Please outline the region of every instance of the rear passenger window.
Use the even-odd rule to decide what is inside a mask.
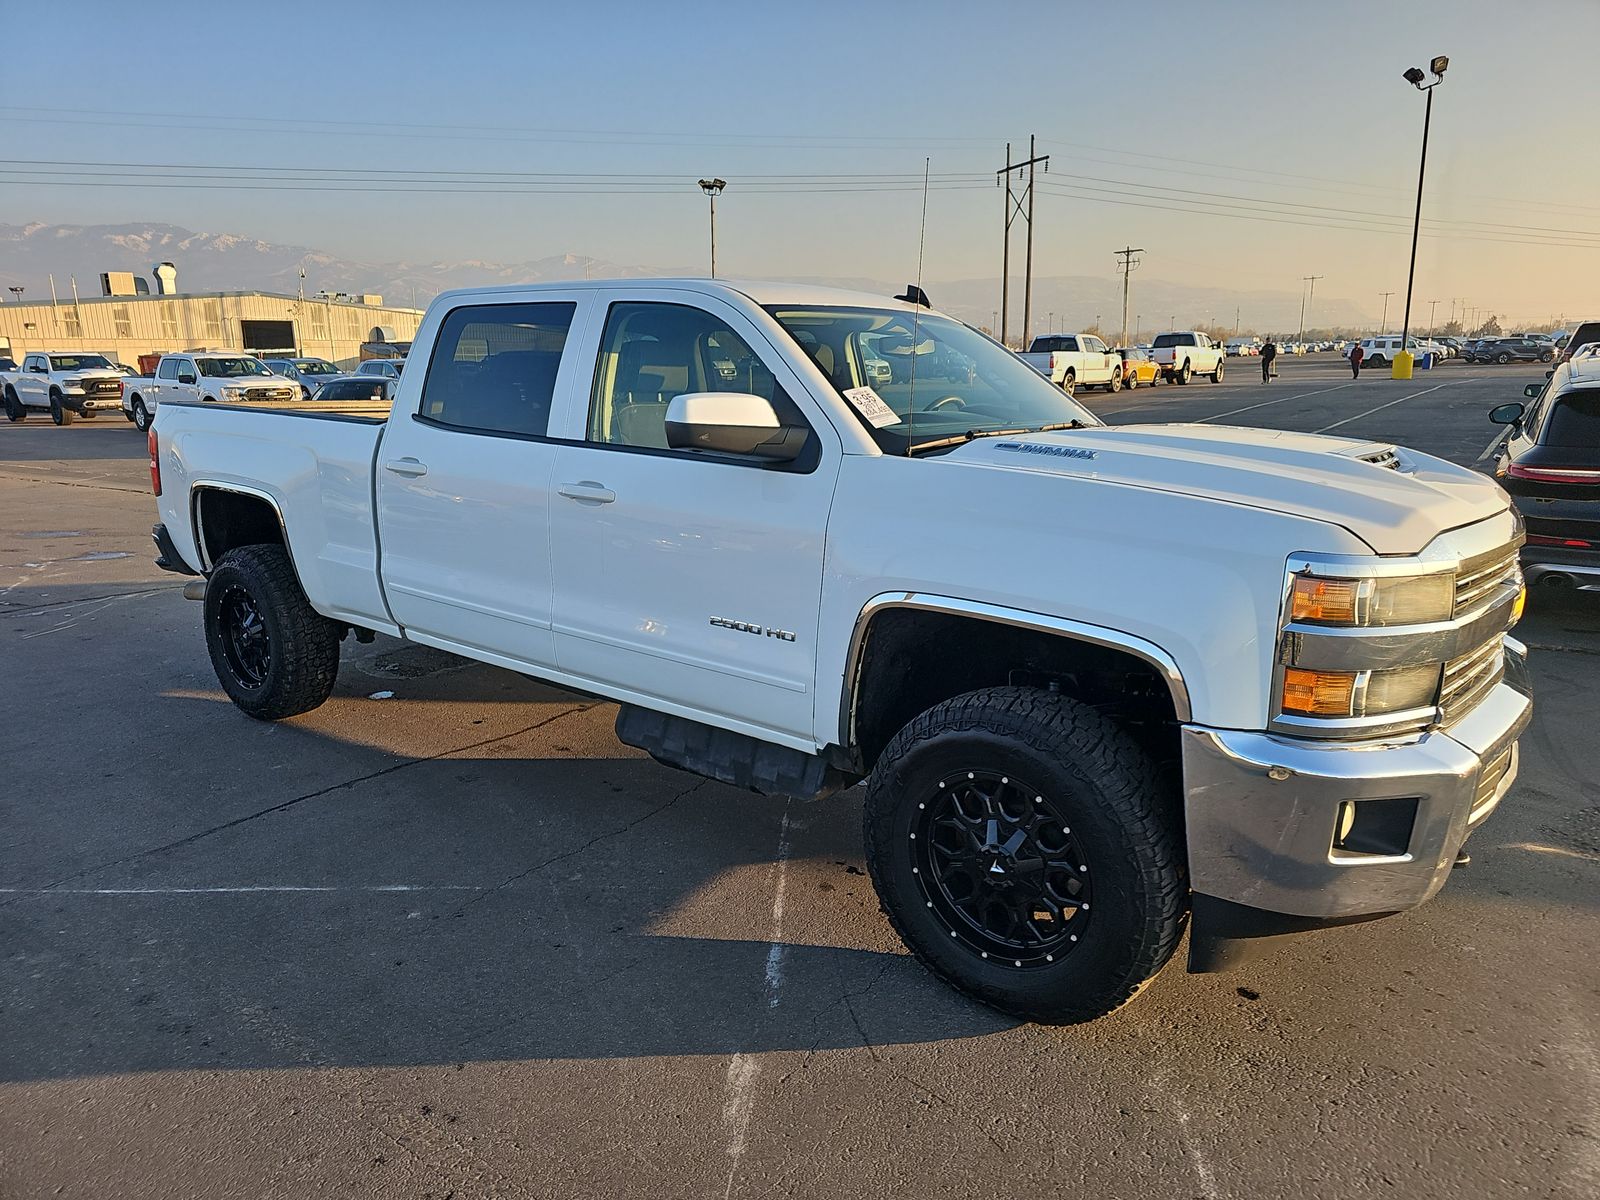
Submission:
[[[751,393],[771,400],[783,425],[807,425],[799,410],[744,340],[713,314],[693,307],[656,303],[618,303],[610,309],[596,368],[587,436],[590,442],[666,450],[665,417],[669,401],[680,394],[699,392]]]
[[[1570,392],[1557,399],[1549,406],[1540,441],[1545,446],[1576,449],[1600,450],[1600,392]]]
[[[541,436],[547,433],[560,358],[575,310],[574,303],[472,305],[452,310],[442,322],[424,384],[419,415],[439,424],[476,431]]]

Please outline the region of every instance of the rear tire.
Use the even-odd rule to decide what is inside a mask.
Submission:
[[[922,965],[958,989],[1004,1012],[1044,1023],[1078,1023],[1110,1013],[1135,996],[1172,956],[1186,924],[1186,876],[1176,803],[1161,785],[1158,770],[1131,738],[1088,705],[1031,688],[1005,687],[966,693],[922,713],[893,738],[869,776],[865,810],[865,857],[885,914]]]
[[[244,713],[259,720],[280,720],[320,707],[332,692],[339,663],[339,626],[313,609],[296,579],[287,551],[278,545],[247,545],[225,553],[207,582],[204,607],[206,641],[217,677],[230,698]]]
[[[1223,380],[1225,371],[1223,360],[1219,359],[1211,376],[1211,382],[1220,384]]]
[[[1187,385],[1190,381],[1192,377],[1192,364],[1186,359],[1176,377],[1178,383],[1182,385]]]
[[[1508,364],[1511,360],[1511,356],[1509,353],[1503,352],[1496,356],[1495,361],[1502,365]]]
[[[1128,390],[1136,390],[1138,386],[1138,376],[1136,372],[1127,377],[1125,381],[1125,385]]]
[[[14,389],[7,387],[4,397],[4,406],[7,419],[13,423],[21,422],[27,415],[27,410],[19,401]]]
[[[141,432],[147,432],[151,423],[150,415],[141,398],[137,397],[132,402],[133,414],[132,418],[136,428]]]
[[[1106,386],[1108,393],[1114,394],[1120,391],[1122,386],[1122,376],[1120,371],[1114,371],[1111,379]]]
[[[75,414],[64,405],[61,395],[53,390],[49,396],[49,408],[52,421],[55,425],[60,426],[71,424]]]
[[[1064,375],[1061,385],[1062,390],[1069,396],[1075,395],[1076,382],[1074,370],[1069,368]]]

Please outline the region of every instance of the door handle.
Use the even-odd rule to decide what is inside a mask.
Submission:
[[[560,485],[557,490],[559,495],[574,500],[596,504],[607,504],[616,501],[616,493],[593,481],[584,481],[576,483]]]
[[[388,461],[384,464],[386,470],[399,475],[411,477],[419,477],[427,474],[427,467],[415,458],[405,457],[400,459]]]

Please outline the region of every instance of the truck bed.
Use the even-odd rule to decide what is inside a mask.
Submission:
[[[234,404],[176,401],[159,405],[155,421],[162,475],[161,516],[186,562],[199,569],[204,564],[197,533],[195,491],[212,488],[265,498],[277,509],[302,586],[315,609],[329,617],[394,632],[379,585],[378,546],[373,505],[374,468],[388,405],[297,402],[278,404]],[[206,465],[191,472],[190,463]]]

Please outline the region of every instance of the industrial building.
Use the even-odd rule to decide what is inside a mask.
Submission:
[[[409,346],[422,316],[422,310],[384,306],[381,296],[296,296],[254,291],[153,295],[128,273],[107,273],[99,282],[106,295],[21,301],[17,295],[0,296],[0,354],[20,360],[24,353],[37,350],[97,352],[134,367],[143,356],[199,348],[230,348],[265,354],[317,356],[347,367],[384,350],[362,349],[375,344]],[[155,273],[159,290],[176,287],[175,272],[163,272],[160,266]]]

